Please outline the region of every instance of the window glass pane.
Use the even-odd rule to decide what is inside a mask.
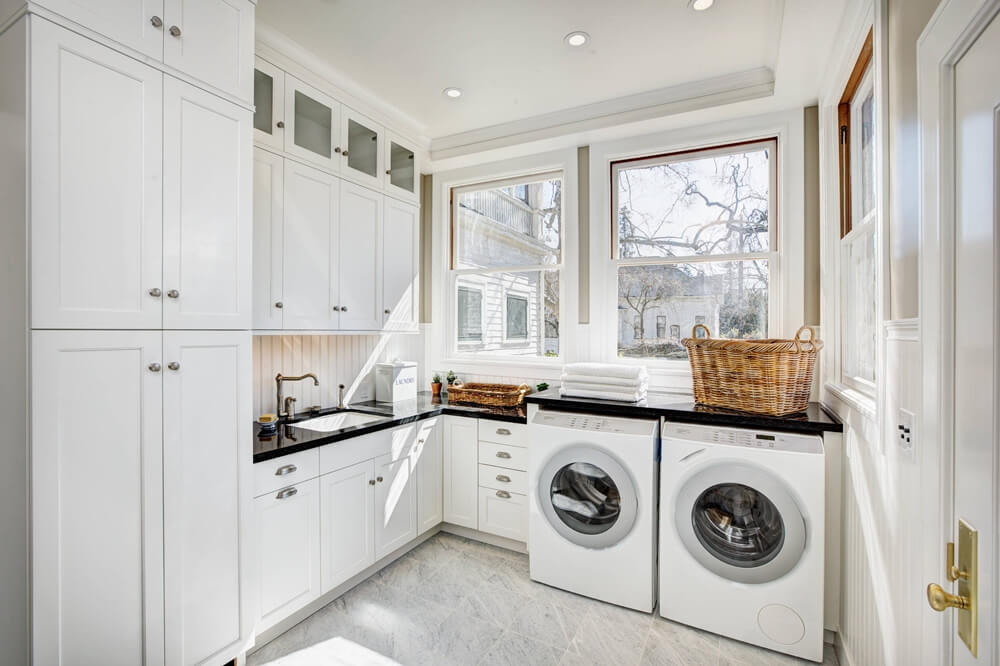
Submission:
[[[483,190],[455,192],[454,198],[455,268],[493,268],[553,265],[560,263],[561,237],[562,180],[557,177],[544,180]]]
[[[855,236],[842,247],[844,266],[844,307],[842,351],[844,375],[873,382],[875,377],[876,317],[875,276],[875,237],[873,229]]]
[[[354,120],[348,119],[348,166],[370,176],[376,176],[378,156],[378,136],[377,132]]]
[[[329,159],[332,153],[332,110],[325,105],[298,91],[294,93],[294,143],[299,146]]]
[[[273,96],[273,78],[260,70],[254,69],[254,102],[255,108],[253,120],[255,129],[271,134],[272,130]]]
[[[415,188],[414,155],[409,149],[394,142],[391,142],[390,157],[391,161],[390,168],[390,181],[392,185],[413,192]]]
[[[464,274],[457,276],[458,290],[456,320],[458,324],[457,339],[459,352],[485,352],[490,355],[513,356],[559,356],[559,311],[560,290],[558,270]]]
[[[774,157],[773,143],[766,147],[749,147],[736,153],[699,156],[695,154],[685,159],[633,166],[623,165],[615,169],[617,185],[617,215],[620,257],[679,257],[697,255],[761,252],[769,250],[770,194],[771,185],[769,162]]]
[[[873,91],[869,90],[861,105],[860,119],[861,121],[860,134],[861,143],[860,147],[861,157],[861,218],[858,223],[864,220],[875,210],[875,177],[874,154],[874,140],[875,128]]]
[[[687,352],[678,339],[661,339],[657,334],[656,317],[663,316],[682,337],[689,337],[695,323],[704,323],[715,337],[753,339],[766,337],[768,322],[768,263],[765,259],[736,261],[687,263],[620,267],[618,274],[618,354],[623,357],[687,359]]]

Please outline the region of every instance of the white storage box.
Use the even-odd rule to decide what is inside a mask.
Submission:
[[[396,403],[416,399],[417,389],[417,363],[397,361],[392,363],[380,363],[375,365],[375,385],[376,401]]]

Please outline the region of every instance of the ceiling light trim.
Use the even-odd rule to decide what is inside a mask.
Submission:
[[[579,48],[587,44],[591,39],[589,34],[584,31],[579,30],[568,33],[564,38],[564,42],[568,45],[575,48]]]

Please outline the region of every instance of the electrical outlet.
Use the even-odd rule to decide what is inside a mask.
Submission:
[[[912,454],[916,442],[915,421],[915,416],[911,411],[901,408],[898,411],[897,438],[900,449],[905,452]]]

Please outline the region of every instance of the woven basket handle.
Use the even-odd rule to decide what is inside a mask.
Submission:
[[[796,344],[796,351],[801,352],[801,345],[807,342],[810,346],[814,346],[815,336],[814,328],[803,324],[797,331],[794,337],[794,340]],[[809,338],[804,340],[800,338],[803,331],[809,331]]]
[[[696,339],[698,338],[697,333],[699,328],[705,331],[705,338],[707,339],[711,338],[711,333],[707,326],[703,324],[699,323],[694,325],[691,337]]]

